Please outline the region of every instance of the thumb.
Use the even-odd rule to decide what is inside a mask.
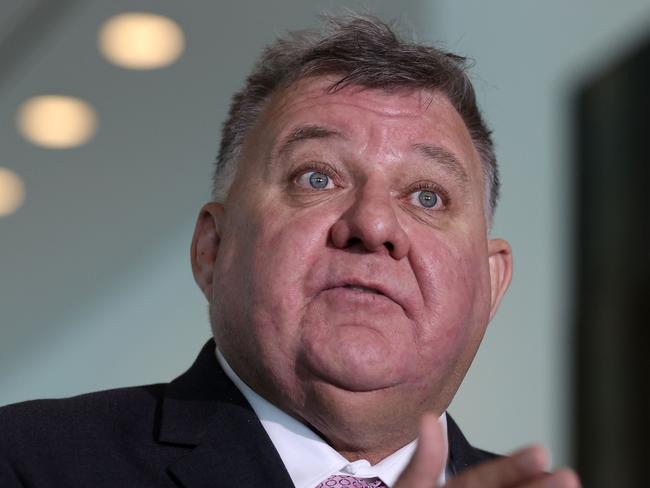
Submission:
[[[437,486],[437,480],[445,465],[446,459],[446,442],[437,416],[432,413],[426,413],[421,420],[416,450],[409,463],[396,482],[393,488],[432,488]]]

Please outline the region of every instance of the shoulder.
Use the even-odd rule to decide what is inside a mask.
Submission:
[[[145,416],[150,417],[163,395],[165,384],[155,384],[142,386],[102,391],[61,399],[49,399],[33,400],[9,405],[0,408],[0,430],[4,435],[0,439],[0,443],[6,442],[14,433],[19,434],[25,442],[44,436],[70,435],[70,426],[76,431],[85,431],[102,428],[104,426],[114,429],[122,424],[136,424]],[[15,442],[24,442],[16,437]]]
[[[233,418],[232,401],[241,402],[233,392],[235,385],[229,385],[218,368],[214,354],[214,343],[209,341],[191,368],[172,382],[109,390],[60,399],[35,400],[0,407],[0,487],[105,486],[176,486],[168,471],[169,467],[181,461],[200,441],[216,412],[230,427]]]
[[[71,465],[78,466],[104,456],[111,452],[123,452],[133,445],[142,445],[144,439],[153,440],[155,419],[164,390],[165,384],[157,384],[97,392],[63,399],[47,399],[22,402],[0,408],[0,483],[3,487],[9,479],[21,479],[29,473],[30,484],[39,485],[31,476],[69,471]],[[8,486],[22,486],[17,482]]]

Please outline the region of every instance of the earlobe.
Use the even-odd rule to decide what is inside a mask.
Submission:
[[[512,251],[508,242],[501,239],[492,239],[488,241],[489,266],[491,289],[490,320],[493,318],[504,295],[511,281],[512,275]]]
[[[223,220],[223,205],[216,202],[209,202],[202,207],[197,220],[191,245],[191,262],[194,279],[208,301],[211,301],[214,270],[215,264],[221,239],[221,224]]]

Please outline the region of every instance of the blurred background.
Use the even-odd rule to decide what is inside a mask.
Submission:
[[[630,445],[613,419],[625,414],[626,402],[605,402],[617,384],[616,397],[635,402],[639,420],[647,429],[648,397],[647,358],[626,370],[630,344],[643,344],[640,314],[623,317],[620,310],[647,305],[647,207],[643,183],[648,182],[647,123],[648,104],[650,9],[649,0],[561,0],[369,1],[193,1],[3,0],[0,12],[0,405],[34,398],[67,396],[93,390],[170,380],[186,369],[210,334],[206,305],[190,273],[189,246],[197,211],[209,197],[210,176],[231,94],[238,89],[263,46],[285,30],[314,26],[321,11],[340,13],[347,8],[396,20],[419,41],[433,43],[476,60],[472,71],[481,106],[494,132],[503,188],[493,235],[509,239],[515,255],[515,280],[450,411],[474,445],[504,453],[535,439],[551,448],[554,464],[578,464],[590,486],[642,486],[621,481],[620,464],[634,460],[621,448]],[[599,276],[600,257],[628,256],[626,272]],[[614,236],[606,247],[584,251],[605,236]],[[639,281],[631,293],[623,285],[634,271]],[[627,94],[627,112],[620,110],[620,94]],[[619,290],[620,299],[605,303],[613,290]],[[588,177],[598,160],[604,171]],[[600,354],[618,343],[617,355]],[[631,209],[636,209],[635,218],[619,219]],[[625,161],[643,161],[626,170]],[[602,422],[609,422],[610,431],[600,432]],[[616,184],[613,174],[629,175]],[[624,302],[632,292],[638,301]],[[630,330],[624,340],[615,334]],[[617,142],[606,145],[613,132]],[[646,356],[644,346],[635,357]]]

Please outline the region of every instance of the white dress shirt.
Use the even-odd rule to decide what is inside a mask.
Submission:
[[[362,478],[380,478],[389,488],[393,486],[399,476],[408,463],[416,447],[416,439],[374,465],[365,460],[350,462],[335,450],[324,440],[304,424],[286,413],[260,396],[244,383],[232,369],[218,349],[216,351],[217,359],[224,371],[250,404],[279,454],[296,488],[313,488],[330,476],[337,474],[350,475]],[[447,424],[446,415],[444,412],[439,418],[446,440]],[[446,481],[446,473],[444,469],[438,481],[441,486]]]

